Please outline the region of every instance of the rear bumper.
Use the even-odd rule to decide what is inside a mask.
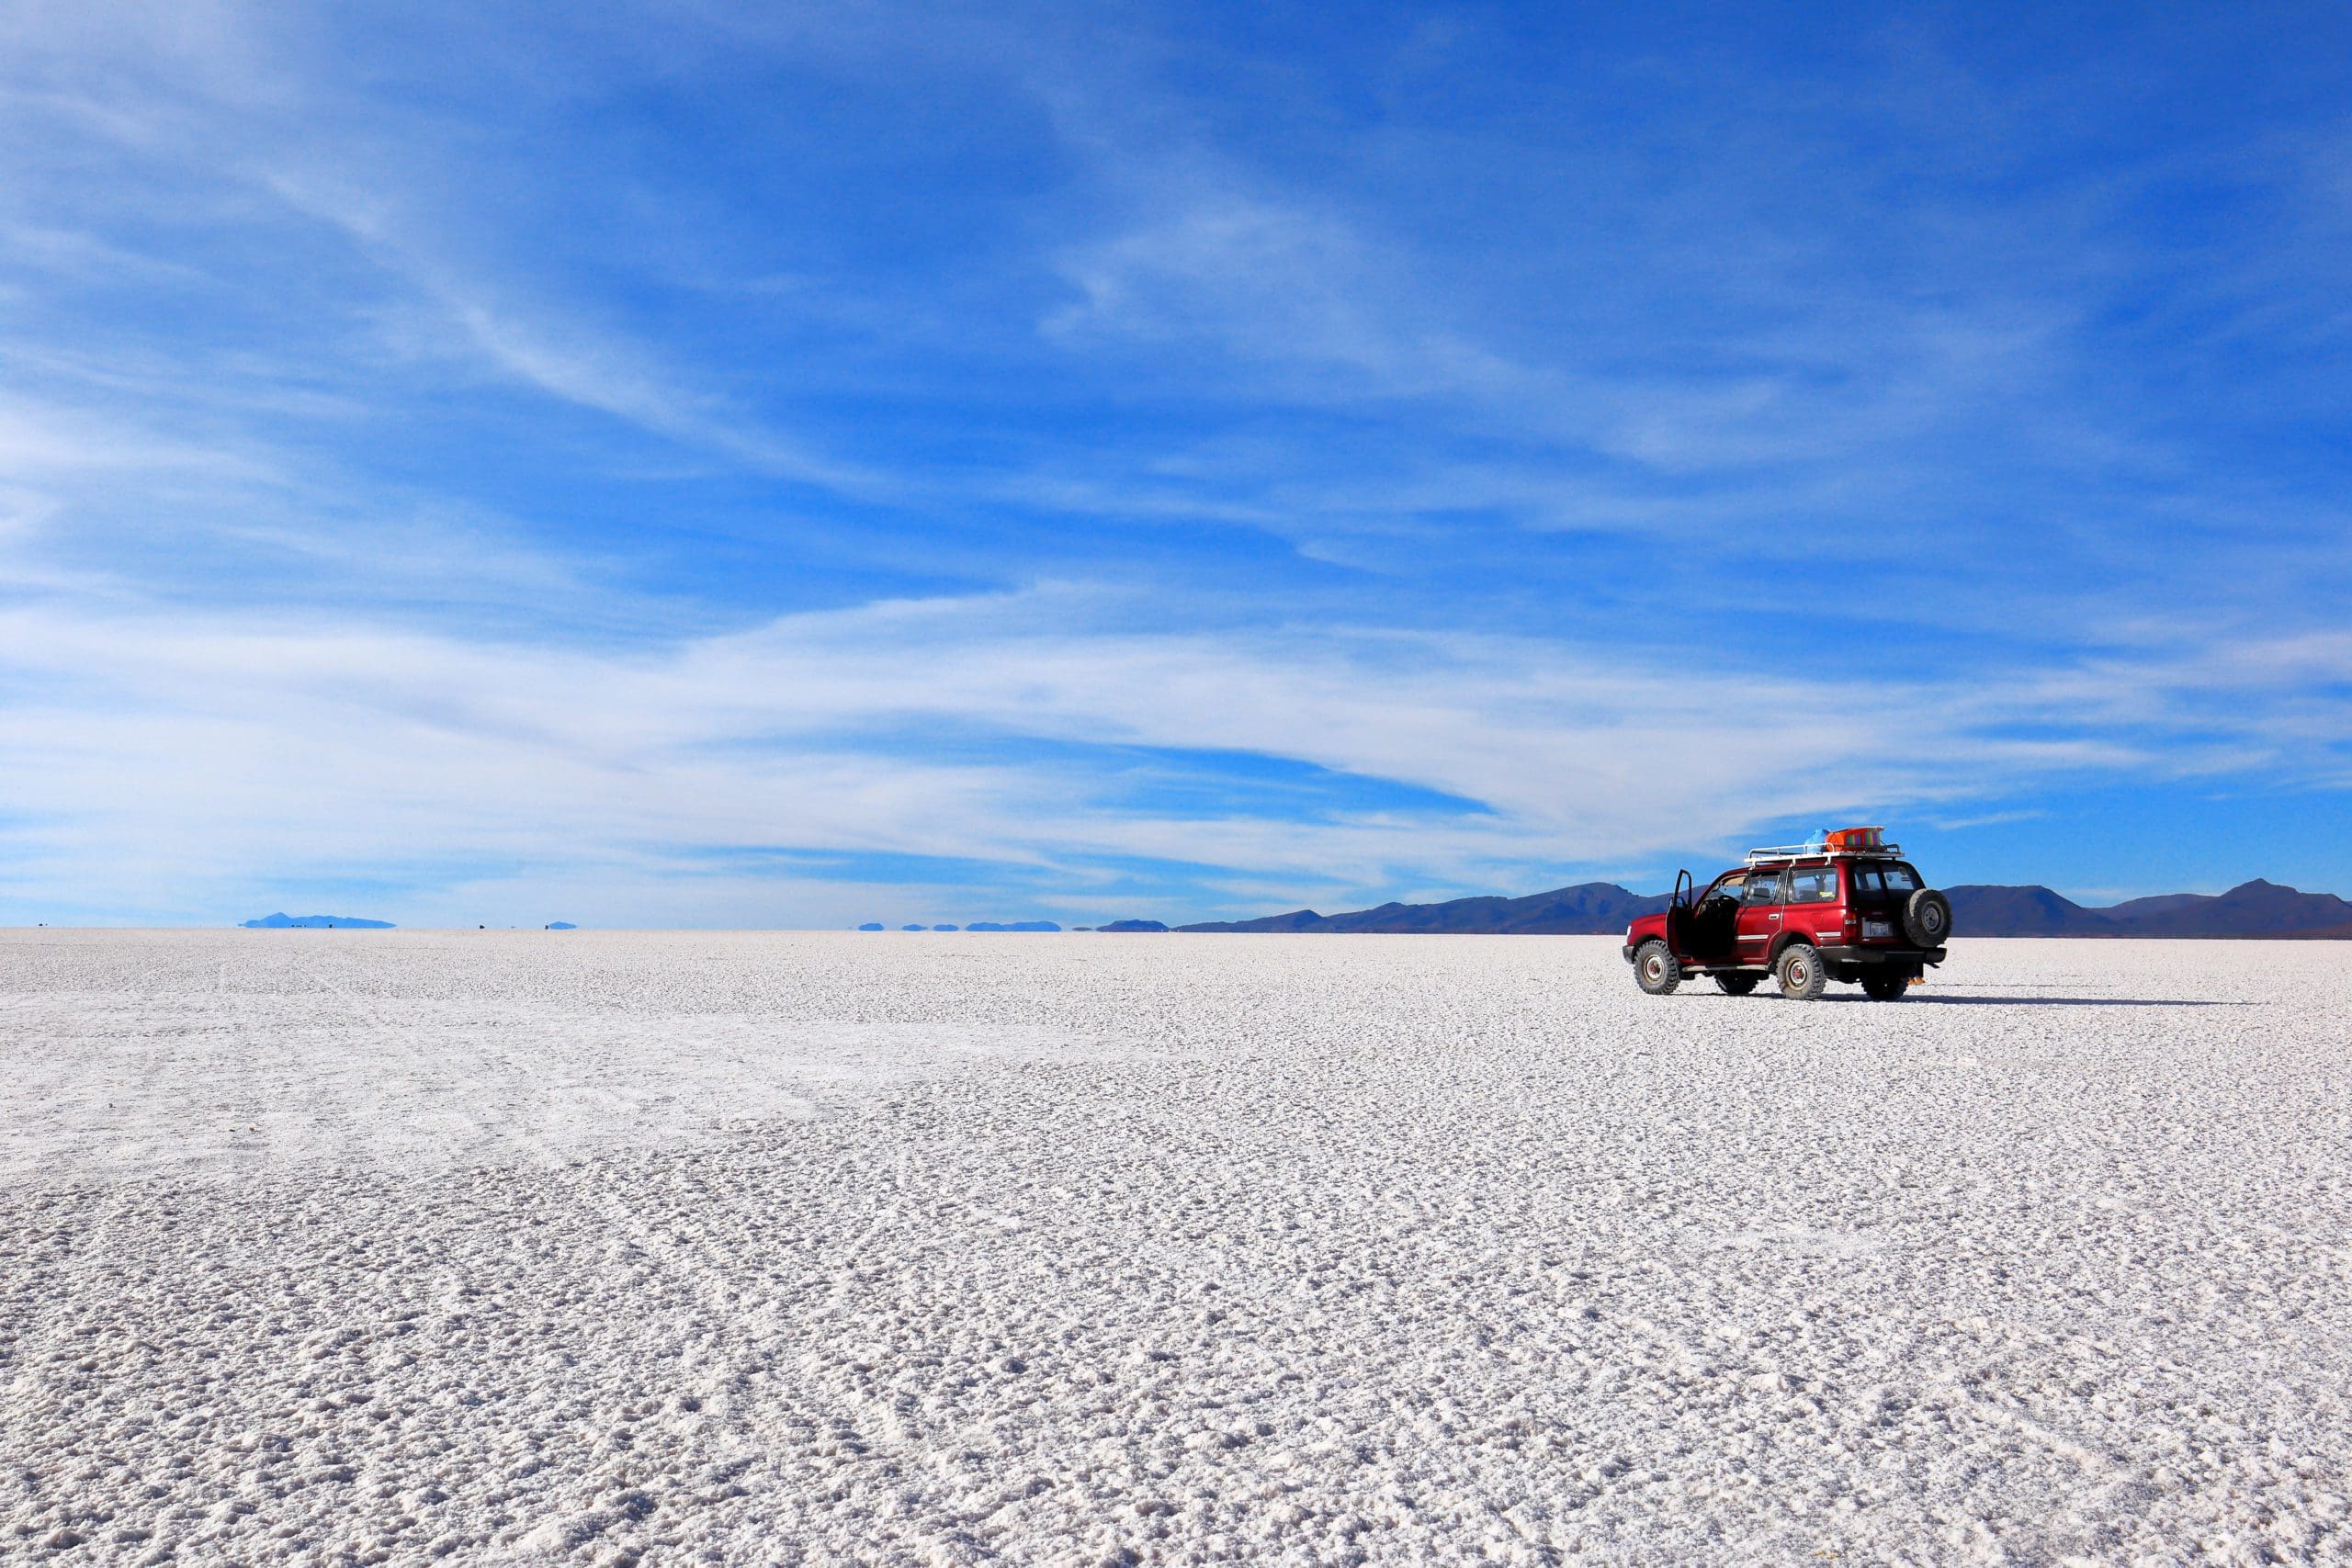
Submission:
[[[1821,946],[1818,951],[1822,960],[1832,964],[1864,966],[1896,964],[1908,968],[1923,965],[1938,965],[1944,961],[1948,950],[1942,947],[1924,948],[1878,943],[1874,944],[1832,944]]]

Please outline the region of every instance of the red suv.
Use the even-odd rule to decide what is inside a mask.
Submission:
[[[1755,850],[1743,866],[1724,873],[1699,893],[1688,870],[1680,873],[1668,909],[1635,919],[1627,931],[1623,951],[1643,991],[1656,996],[1673,992],[1688,974],[1710,974],[1725,994],[1747,996],[1770,975],[1788,998],[1818,998],[1827,981],[1859,982],[1872,999],[1894,1000],[1946,956],[1952,911],[1943,894],[1926,887],[1917,872],[1876,829],[1855,829],[1826,835],[1823,844]]]

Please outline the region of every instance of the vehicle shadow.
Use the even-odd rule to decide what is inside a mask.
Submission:
[[[2261,1005],[2256,1002],[2241,1000],[2089,998],[1978,996],[1942,994],[1917,994],[1900,998],[1907,1004],[2139,1008],[2241,1008]],[[1820,1000],[1863,1004],[1872,999],[1862,995],[1825,995]]]

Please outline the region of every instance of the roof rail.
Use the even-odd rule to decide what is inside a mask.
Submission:
[[[1750,866],[1771,861],[1815,858],[1898,858],[1902,852],[1899,844],[1882,843],[1865,848],[1829,848],[1817,844],[1755,848],[1747,852],[1746,863]]]

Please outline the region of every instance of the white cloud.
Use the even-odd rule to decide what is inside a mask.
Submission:
[[[1119,602],[1068,588],[978,599],[883,603],[620,656],[384,628],[277,624],[182,612],[24,607],[0,614],[0,743],[13,761],[0,808],[13,821],[14,904],[71,897],[117,908],[173,908],[174,888],[214,890],[370,868],[426,885],[401,897],[435,908],[434,884],[469,883],[508,863],[572,885],[595,873],[651,881],[664,869],[729,908],[746,895],[701,852],[751,845],[995,860],[1033,868],[1080,898],[1096,857],[1144,857],[1216,866],[1262,886],[1492,886],[1520,865],[1632,863],[1669,845],[1725,837],[1763,818],[1950,801],[2030,778],[2146,767],[2140,746],[2090,724],[2042,739],[2005,739],[1994,726],[2038,710],[2054,729],[2110,696],[2123,671],[2098,671],[2059,699],[1961,695],[1952,689],[1653,668],[1574,646],[1510,639],[1298,629],[1231,637],[1121,631]],[[1363,810],[1306,822],[1241,787],[1204,820],[1118,798],[1063,749],[1091,745],[1260,753],[1483,801],[1485,815]],[[899,739],[929,727],[1000,738],[977,761]],[[800,895],[769,885],[768,907],[791,919]]]

